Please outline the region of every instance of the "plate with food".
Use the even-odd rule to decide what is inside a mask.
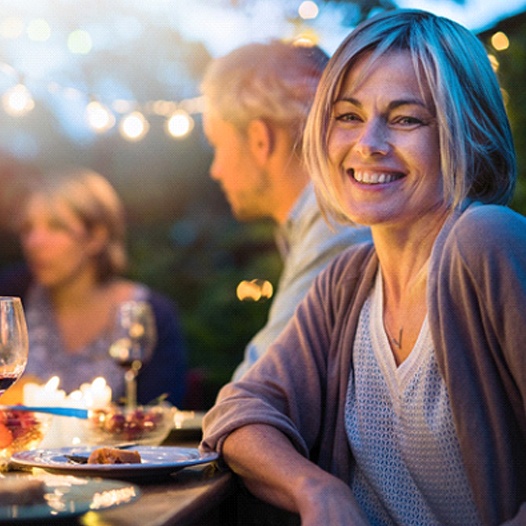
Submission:
[[[216,453],[202,453],[196,448],[192,448],[169,446],[134,446],[123,449],[108,447],[71,447],[52,449],[38,449],[16,453],[11,459],[11,464],[16,468],[40,468],[50,472],[75,475],[97,476],[116,479],[158,476],[160,474],[169,474],[180,470],[186,467],[213,462],[219,457]]]
[[[9,473],[0,475],[0,524],[12,524],[33,522],[65,520],[82,515],[90,511],[101,511],[109,509],[136,501],[141,495],[140,489],[135,485],[121,481],[105,480],[98,478],[83,478],[72,476],[52,475],[42,472],[37,474]]]

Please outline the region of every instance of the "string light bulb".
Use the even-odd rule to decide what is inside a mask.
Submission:
[[[2,102],[4,110],[7,114],[16,117],[22,116],[30,112],[34,108],[35,104],[31,94],[25,85],[21,84],[17,84],[5,92],[2,97]]]
[[[141,112],[135,111],[125,116],[120,122],[119,127],[120,134],[127,140],[134,142],[141,140],[149,132],[149,124]]]
[[[97,101],[91,101],[86,108],[86,116],[89,126],[98,133],[103,133],[112,128],[115,124],[116,120],[112,112],[103,104]]]
[[[192,117],[184,110],[176,110],[166,121],[165,128],[167,133],[171,136],[175,138],[184,138],[192,131],[194,124]]]

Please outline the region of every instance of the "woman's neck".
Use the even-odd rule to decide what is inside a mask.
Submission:
[[[420,288],[426,279],[428,264],[435,241],[450,212],[445,210],[432,220],[427,220],[419,224],[415,224],[413,228],[399,229],[384,227],[372,227],[372,234],[382,273],[385,288],[392,299],[402,297],[412,290]]]
[[[88,303],[95,297],[96,297],[103,286],[97,278],[94,272],[86,272],[65,283],[62,283],[49,289],[50,297],[55,309],[58,311],[65,309],[80,308]]]

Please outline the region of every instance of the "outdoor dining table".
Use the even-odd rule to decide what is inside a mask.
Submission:
[[[141,490],[141,497],[131,504],[100,512],[90,512],[79,519],[78,524],[84,526],[180,526],[193,525],[206,526],[232,524],[230,516],[233,512],[230,501],[233,491],[232,473],[219,470],[215,464],[205,464],[186,468],[159,480],[149,480],[145,482],[135,482]],[[182,447],[198,447],[198,441],[180,441],[171,434],[163,444]]]
[[[88,512],[82,515],[61,519],[52,519],[53,523],[75,526],[145,526],[226,525],[235,523],[233,517],[235,513],[234,488],[233,476],[229,471],[219,470],[215,462],[188,466],[175,472],[151,477],[124,480],[137,486],[141,492],[139,498],[129,503],[104,510]],[[198,441],[185,442],[168,440],[162,446],[177,446],[183,448],[197,448]],[[17,473],[16,468],[12,473]]]
[[[165,473],[146,478],[123,479],[139,488],[140,496],[131,502],[99,511],[89,511],[82,515],[60,519],[51,519],[52,523],[74,526],[198,526],[226,526],[238,524],[296,526],[300,524],[299,517],[269,505],[250,495],[235,476],[227,470],[221,470],[216,462],[191,465],[172,473]],[[161,446],[173,446],[181,448],[198,448],[199,436],[171,433]],[[55,476],[51,472],[47,476]]]
[[[87,526],[146,526],[225,525],[232,524],[230,517],[234,511],[229,499],[232,493],[232,474],[217,470],[214,465],[187,467],[161,481],[138,484],[142,494],[138,500],[130,504],[101,512],[89,512],[77,520],[78,525]]]

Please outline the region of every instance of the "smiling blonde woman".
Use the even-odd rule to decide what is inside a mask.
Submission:
[[[514,146],[499,86],[484,49],[475,36],[457,23],[419,10],[394,10],[375,16],[357,27],[334,54],[325,71],[307,124],[304,151],[324,212],[345,223],[365,224],[371,227],[373,242],[350,248],[320,275],[286,328],[261,360],[240,382],[226,386],[204,421],[203,450],[216,449],[253,495],[292,514],[303,525],[468,525],[525,524],[526,515],[526,343],[526,219],[507,208],[516,179]]]

